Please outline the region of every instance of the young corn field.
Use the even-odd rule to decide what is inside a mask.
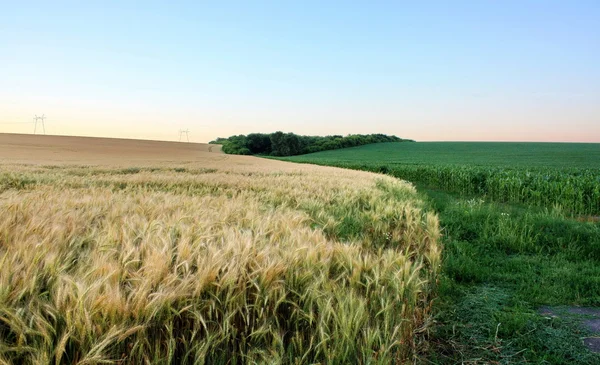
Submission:
[[[383,175],[298,165],[279,169],[283,163],[261,168],[253,158],[213,162],[209,167],[191,163],[183,167],[129,168],[115,167],[0,165],[0,364],[117,364],[340,363],[387,364],[413,361],[419,352],[431,322],[430,311],[440,264],[440,233],[437,216],[425,210],[412,185]]]
[[[600,169],[558,169],[548,168],[526,169],[512,169],[493,167],[449,166],[426,165],[422,166],[359,166],[348,164],[340,164],[337,166],[369,171],[380,172],[411,181],[418,182],[436,188],[466,196],[473,195],[483,196],[492,201],[510,203],[520,203],[540,207],[550,207],[558,206],[566,211],[576,214],[600,216]]]
[[[558,207],[573,214],[599,216],[600,212],[600,144],[517,143],[433,142],[421,143],[386,143],[343,150],[329,151],[287,158],[286,160],[384,173],[409,181],[464,196],[479,196],[492,201],[504,203],[515,203],[539,207],[551,208]]]

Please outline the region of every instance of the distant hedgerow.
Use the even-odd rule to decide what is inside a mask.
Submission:
[[[251,155],[291,156],[336,149],[361,146],[368,144],[390,142],[414,142],[413,140],[403,139],[396,136],[390,136],[383,134],[355,135],[341,136],[342,135],[320,136],[303,136],[292,133],[284,133],[280,131],[271,134],[254,133],[246,135],[238,135],[227,138],[219,138],[208,143],[215,144],[221,144],[223,152],[230,154]]]

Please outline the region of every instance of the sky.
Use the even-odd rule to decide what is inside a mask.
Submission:
[[[179,129],[189,129],[190,141],[203,142],[236,134],[281,131],[307,135],[386,133],[422,141],[525,141],[600,142],[600,1],[509,0],[435,1],[117,1],[0,1],[0,133],[33,133],[32,116],[45,114],[48,134],[171,140],[179,140]]]

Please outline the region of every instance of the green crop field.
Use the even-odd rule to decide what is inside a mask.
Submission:
[[[583,319],[542,315],[544,308],[550,307],[557,311],[569,311],[574,306],[600,308],[600,144],[518,143],[386,143],[283,158],[288,161],[335,166],[383,173],[415,183],[421,196],[439,216],[442,227],[443,244],[442,271],[439,288],[439,299],[435,305],[436,324],[429,337],[429,350],[426,363],[443,364],[470,363],[490,363],[599,364],[600,356],[583,345],[600,337],[579,324]]]
[[[600,216],[600,144],[520,143],[491,143],[443,142],[437,143],[386,143],[284,158],[289,161],[320,164],[385,173],[417,183],[455,193],[478,196],[501,203],[518,203],[539,207],[560,207],[569,212],[583,215]]]
[[[540,143],[486,142],[419,142],[417,143],[385,143],[373,144],[340,150],[334,150],[286,158],[290,160],[299,162],[324,163],[335,162],[392,164],[465,165],[530,168],[550,167],[557,168],[591,168],[600,169],[600,144],[582,143]]]

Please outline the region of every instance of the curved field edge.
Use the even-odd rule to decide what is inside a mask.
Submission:
[[[414,172],[420,169],[434,171],[438,169],[449,172],[439,183],[448,184],[445,188],[431,188],[431,182],[417,185],[423,197],[439,215],[444,234],[443,242],[444,246],[443,265],[435,308],[436,324],[429,339],[430,350],[425,361],[432,363],[541,363],[564,364],[599,364],[600,354],[591,353],[584,343],[584,338],[597,335],[569,320],[540,315],[540,306],[599,306],[600,280],[598,261],[600,257],[600,226],[596,216],[573,215],[570,203],[537,207],[533,204],[500,203],[491,195],[482,196],[475,182],[462,177],[464,170],[490,169],[503,170],[497,166],[453,166],[444,164],[433,155],[426,166],[394,164],[408,157],[397,154],[368,154],[367,148],[338,151],[336,159],[329,160],[333,165],[361,160],[361,164],[353,167],[396,174],[396,166]],[[547,171],[560,177],[568,189],[570,180],[564,178],[563,173],[582,173],[579,168],[560,169],[559,165],[572,162],[566,155],[566,160],[556,160],[554,166],[544,167]],[[333,154],[320,153],[301,157],[312,162],[325,163]],[[517,167],[505,171],[540,171],[530,167],[524,168],[515,160]],[[596,180],[600,176],[597,171],[588,170]],[[450,188],[455,181],[463,181],[456,189]],[[512,182],[516,180],[507,175],[503,176]],[[471,161],[466,154],[463,163]],[[415,173],[413,182],[420,182]]]
[[[238,168],[139,168],[23,166],[0,166],[0,288],[0,363],[160,364],[215,363],[401,363],[415,360],[431,322],[431,310],[440,263],[440,233],[437,216],[426,210],[412,185],[387,176],[327,168],[270,169]]]

